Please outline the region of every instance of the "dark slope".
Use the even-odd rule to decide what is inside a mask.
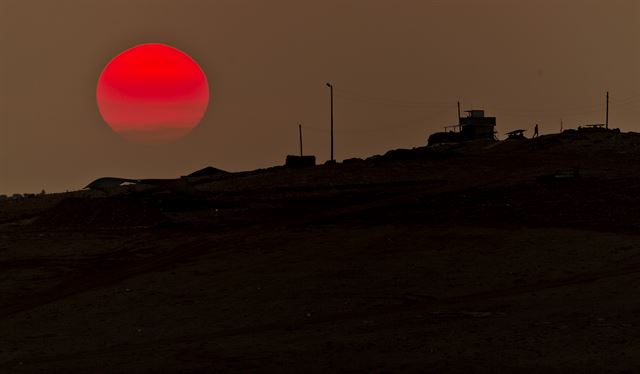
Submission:
[[[64,201],[34,200],[1,204],[6,220],[0,226],[0,332],[0,369],[37,371],[316,372],[631,372],[639,366],[640,326],[636,295],[640,282],[640,169],[640,135],[599,133],[544,136],[534,140],[488,143],[480,142],[396,151],[360,161],[295,170],[280,167],[236,174],[197,185],[198,195],[182,195],[171,191],[125,192],[111,196],[78,196]]]

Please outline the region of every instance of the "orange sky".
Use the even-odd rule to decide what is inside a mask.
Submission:
[[[413,0],[205,0],[0,0],[0,44],[3,49],[0,61],[0,193],[74,190],[101,176],[144,177],[176,177],[207,165],[234,171],[282,164],[287,153],[297,153],[297,123],[303,123],[306,151],[325,161],[329,156],[328,90],[324,82],[331,81],[335,87],[336,158],[366,157],[395,148],[425,145],[428,134],[456,121],[456,100],[462,100],[464,108],[479,107],[498,117],[498,134],[540,123],[542,133],[558,131],[561,116],[567,126],[604,121],[604,91],[612,91],[611,124],[625,131],[640,131],[640,2],[636,0]],[[166,43],[187,52],[205,70],[211,86],[212,103],[202,123],[189,136],[173,144],[153,147],[125,142],[102,122],[94,99],[99,72],[117,54],[134,45],[153,42]]]

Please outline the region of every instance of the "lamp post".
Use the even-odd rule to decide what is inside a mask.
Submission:
[[[302,131],[302,126],[303,125],[299,124],[299,139],[300,155],[302,158],[303,154],[303,148]]]
[[[331,126],[330,130],[331,138],[331,150],[330,159],[333,163],[334,159],[334,135],[333,131],[334,125],[333,104],[333,85],[330,83],[326,83],[327,87],[331,88],[330,89],[330,116]]]

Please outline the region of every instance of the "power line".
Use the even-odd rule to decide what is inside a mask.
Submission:
[[[389,97],[382,97],[376,96],[366,95],[353,91],[342,89],[335,89],[336,97],[349,98],[347,99],[367,101],[374,103],[383,103],[403,105],[413,106],[414,105],[418,106],[427,105],[437,106],[440,107],[449,106],[452,104],[449,102],[440,102],[423,100],[407,99],[401,99]]]
[[[618,101],[611,101],[611,104],[618,105],[626,105],[631,104],[636,102],[640,102],[640,95],[638,95],[634,97],[629,97],[629,98]]]
[[[424,127],[426,119],[421,118],[405,121],[384,122],[385,124],[378,125],[374,127],[360,128],[346,128],[342,127],[335,130],[336,133],[349,134],[361,134],[381,132],[400,127],[404,129],[418,127]],[[310,130],[316,132],[322,133],[326,133],[329,131],[325,128],[317,127],[305,125],[305,130]]]

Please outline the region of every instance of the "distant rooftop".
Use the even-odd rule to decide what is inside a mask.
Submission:
[[[468,114],[468,117],[476,118],[480,118],[484,117],[484,115],[485,111],[483,110],[471,109],[473,110],[465,110],[464,112]]]

